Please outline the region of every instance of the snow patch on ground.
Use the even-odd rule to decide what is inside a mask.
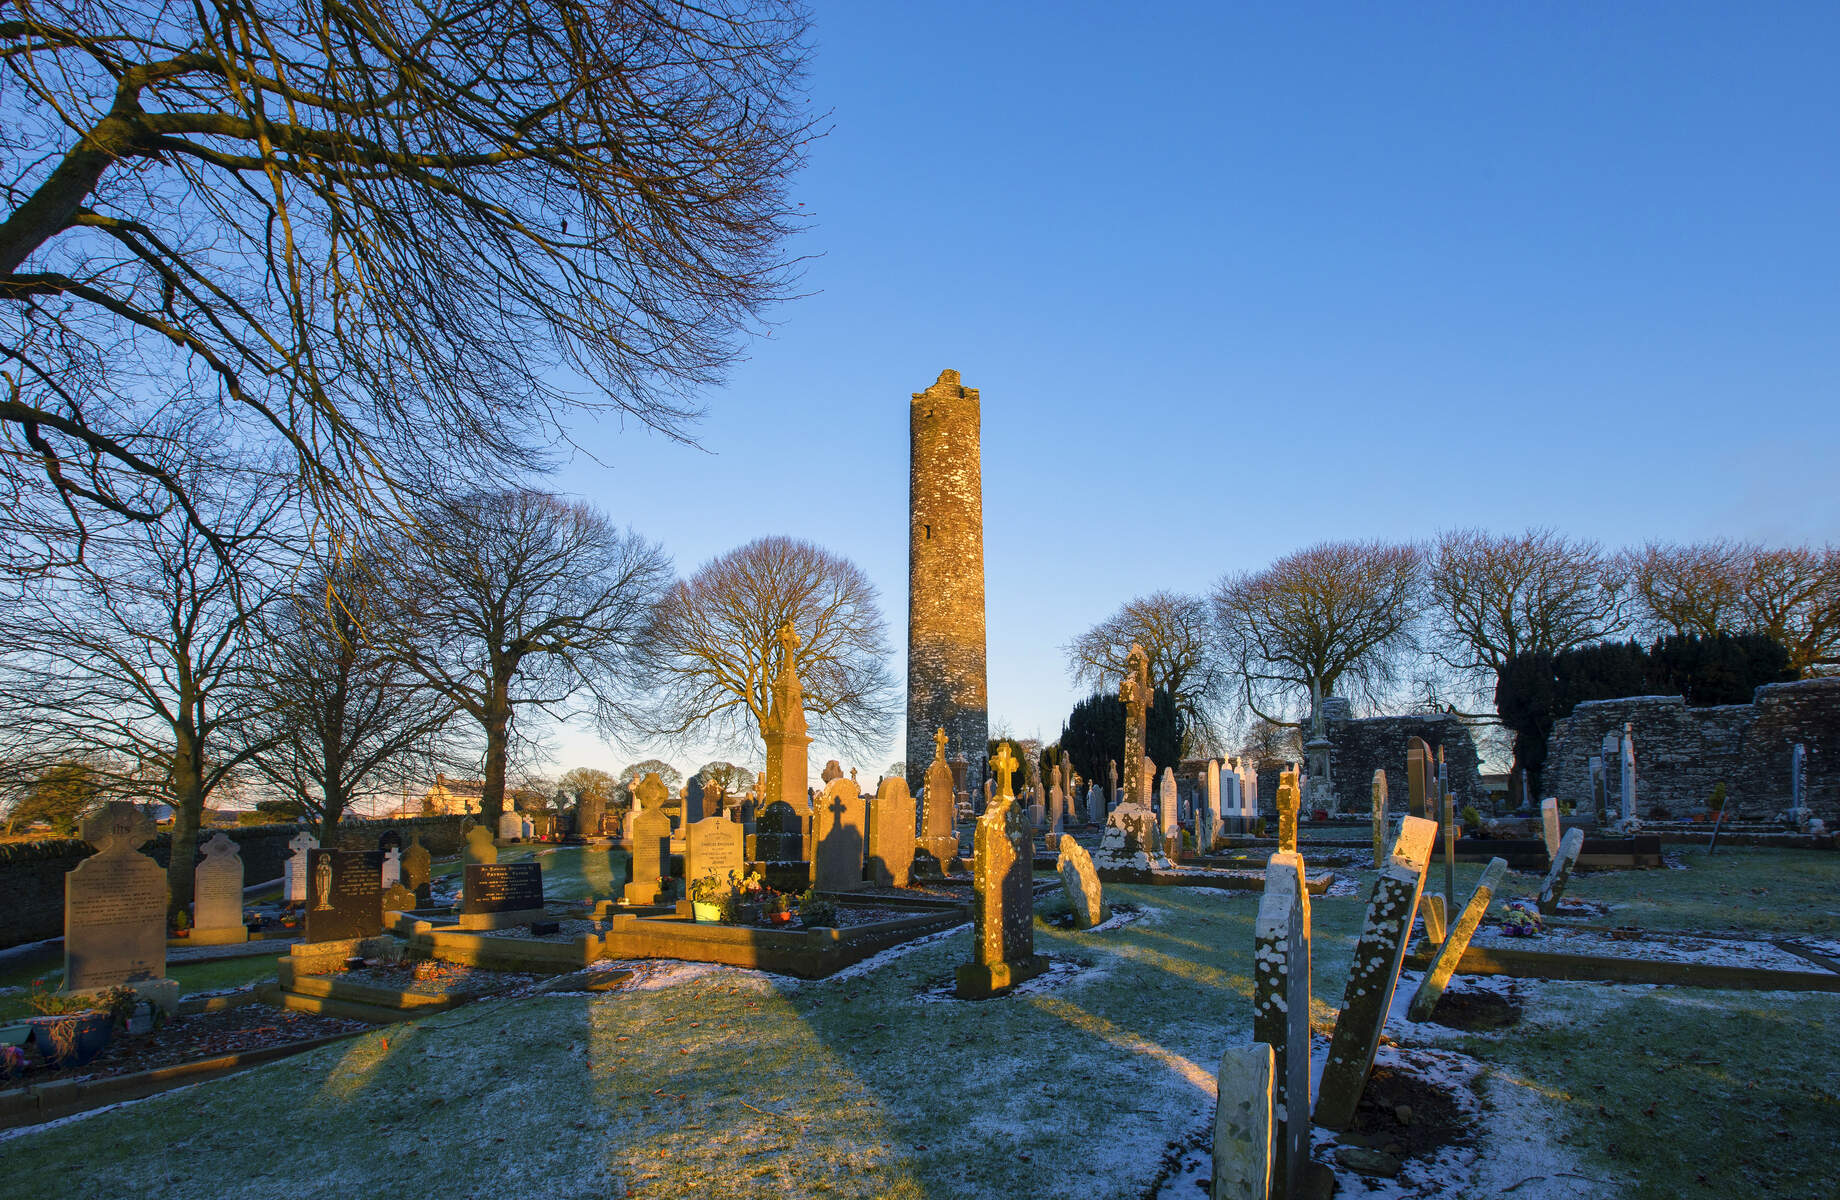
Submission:
[[[1328,898],[1357,896],[1362,892],[1359,875],[1346,871],[1336,873],[1330,886],[1321,896]]]
[[[1050,965],[1044,973],[1015,986],[999,996],[978,1000],[961,1000],[956,994],[956,982],[941,984],[918,993],[915,998],[918,1003],[979,1003],[1010,997],[1034,995],[1056,990],[1077,981],[1083,983],[1107,976],[1108,972],[1069,958],[1049,955]]]
[[[1817,969],[1813,964],[1767,941],[1663,935],[1648,933],[1634,940],[1618,940],[1601,933],[1552,926],[1536,937],[1519,938],[1503,936],[1497,927],[1489,927],[1472,938],[1472,945],[1494,948],[1585,956],[1675,962],[1801,972]]]
[[[1074,931],[1079,933],[1090,934],[1108,931],[1145,919],[1146,911],[1141,909],[1127,910],[1114,909],[1110,917],[1106,920],[1083,931]]]
[[[949,929],[929,934],[881,951],[826,977],[826,981],[840,981],[852,979],[864,975],[914,951],[964,933],[964,926],[956,926]]]

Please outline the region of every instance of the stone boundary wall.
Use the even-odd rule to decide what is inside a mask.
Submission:
[[[1331,713],[1324,727],[1333,746],[1330,764],[1342,813],[1370,813],[1372,776],[1376,768],[1386,771],[1390,812],[1405,813],[1409,795],[1406,767],[1407,738],[1414,736],[1424,739],[1435,753],[1440,746],[1444,749],[1449,780],[1457,811],[1470,804],[1486,815],[1491,808],[1481,777],[1476,743],[1469,727],[1456,715],[1436,713],[1340,720]]]
[[[1770,819],[1789,807],[1791,746],[1805,745],[1808,803],[1814,814],[1832,827],[1840,822],[1840,676],[1759,686],[1750,704],[1689,708],[1680,696],[1645,696],[1582,703],[1555,724],[1544,766],[1543,791],[1588,810],[1591,800],[1588,758],[1599,753],[1604,734],[1632,723],[1635,743],[1638,817],[1651,818],[1658,804],[1676,818],[1704,809],[1716,783],[1725,782],[1731,819]],[[1609,763],[1611,806],[1615,811],[1616,767]]]
[[[64,875],[95,851],[80,838],[55,838],[0,845],[0,949],[63,935]],[[456,815],[390,820],[341,822],[338,833],[339,848],[373,850],[385,829],[397,829],[406,844],[416,832],[433,856],[457,853],[465,840],[460,827],[466,818]],[[307,825],[301,823],[235,827],[213,827],[201,831],[200,844],[221,828],[238,844],[248,886],[280,878],[288,854],[287,843]],[[170,833],[161,833],[140,849],[164,868],[170,861]]]

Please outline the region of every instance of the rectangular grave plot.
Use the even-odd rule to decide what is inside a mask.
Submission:
[[[312,942],[377,936],[381,931],[382,895],[380,871],[381,855],[374,852],[355,852],[314,849],[308,852],[305,941]]]
[[[466,865],[462,909],[463,914],[485,914],[540,909],[544,906],[541,866],[534,862]]]

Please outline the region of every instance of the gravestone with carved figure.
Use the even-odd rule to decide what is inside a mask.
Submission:
[[[1002,992],[1047,970],[1049,960],[1033,952],[1033,851],[1029,822],[1013,795],[1011,780],[1018,765],[1006,742],[991,763],[998,779],[991,807],[979,819],[974,841],[974,961],[956,968],[957,994],[962,998],[979,998]]]

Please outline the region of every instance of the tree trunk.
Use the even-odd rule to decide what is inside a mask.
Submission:
[[[171,788],[174,806],[174,818],[168,869],[169,919],[184,911],[188,915],[193,896],[196,849],[204,799],[202,773],[195,740],[182,731],[177,740],[171,767]]]
[[[508,750],[508,713],[493,713],[483,721],[486,734],[486,748],[484,782],[481,798],[481,818],[496,837],[499,818],[503,814],[506,781]]]

